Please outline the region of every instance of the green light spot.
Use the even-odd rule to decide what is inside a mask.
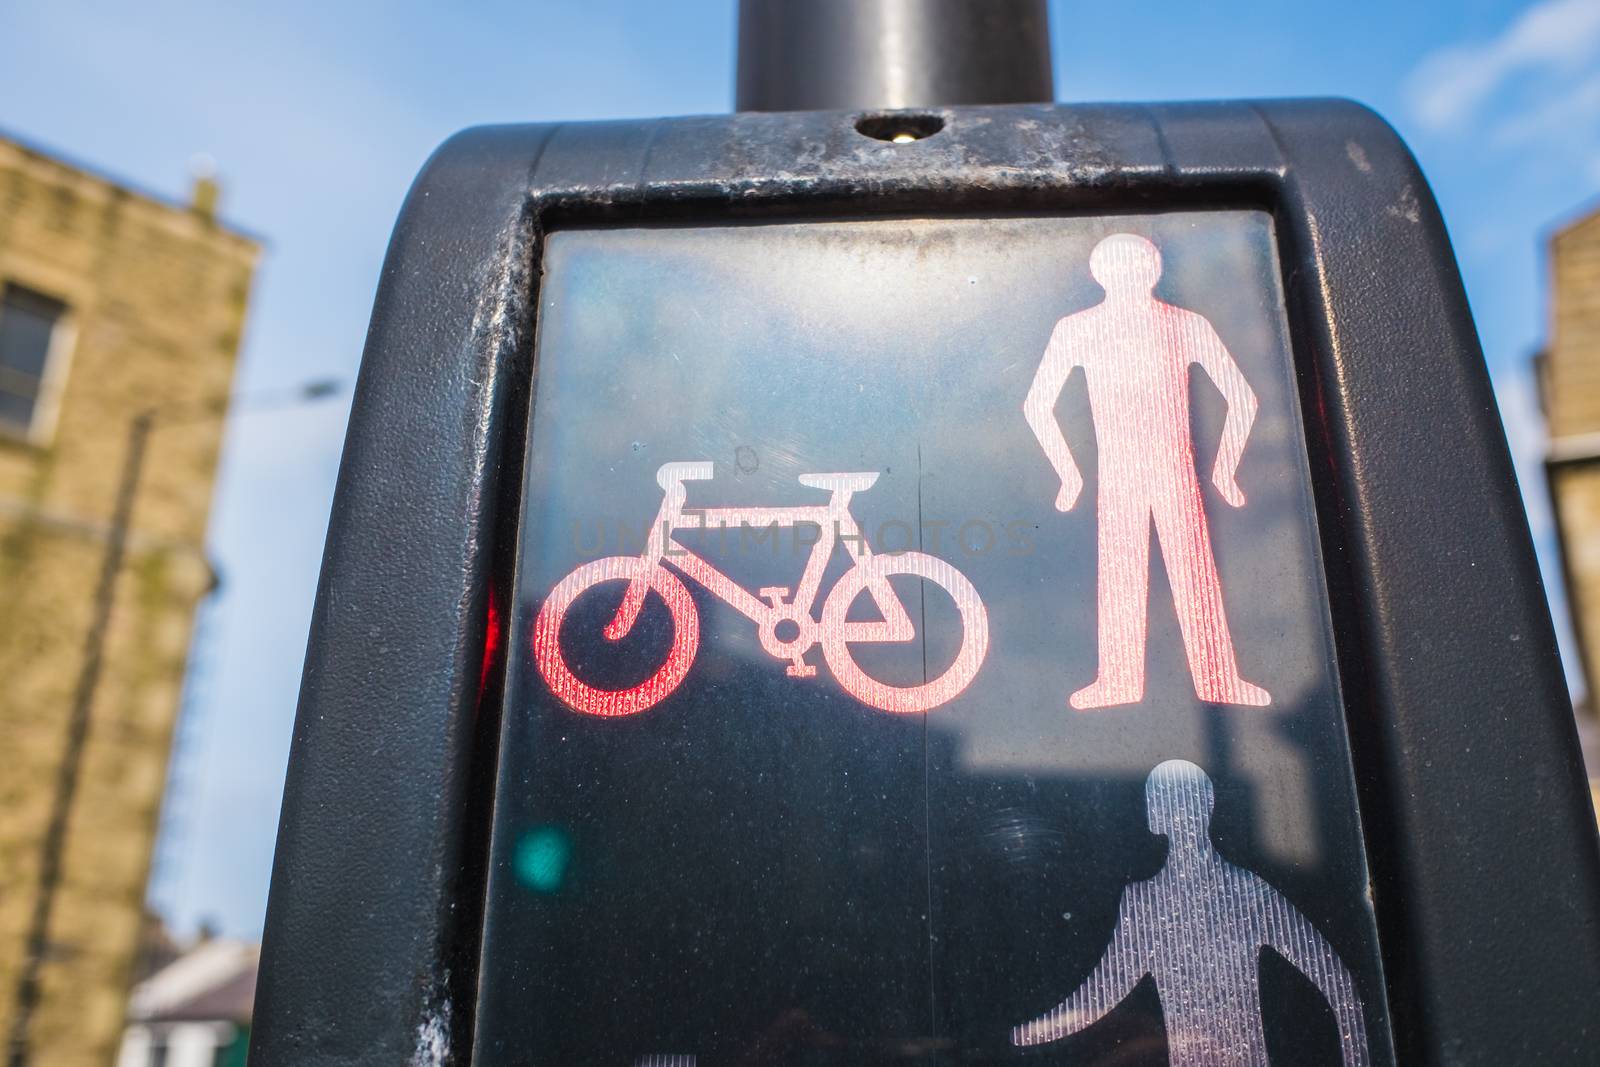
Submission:
[[[563,880],[570,854],[570,843],[566,834],[558,828],[544,827],[527,832],[517,843],[513,857],[513,869],[518,881],[537,892],[552,893],[559,889]]]

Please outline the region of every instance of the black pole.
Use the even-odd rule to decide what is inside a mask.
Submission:
[[[96,588],[83,662],[68,719],[65,753],[59,765],[41,857],[40,880],[27,935],[25,952],[15,992],[14,1013],[8,1037],[7,1067],[26,1067],[30,1060],[30,1026],[41,995],[40,975],[49,953],[49,928],[61,877],[68,825],[79,780],[82,756],[89,735],[90,715],[105,656],[106,639],[114,605],[115,588],[125,556],[133,509],[154,417],[153,411],[142,411],[130,421],[117,494]]]
[[[1054,98],[1046,0],[740,0],[736,108],[741,111],[852,109],[895,109],[949,105],[1047,102]]]

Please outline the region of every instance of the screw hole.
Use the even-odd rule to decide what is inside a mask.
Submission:
[[[897,144],[909,143],[932,136],[943,130],[944,120],[940,115],[925,113],[893,112],[861,116],[856,122],[855,128],[861,135]]]

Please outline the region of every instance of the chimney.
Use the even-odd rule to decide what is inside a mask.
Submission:
[[[209,223],[215,222],[221,189],[215,175],[215,162],[210,156],[202,153],[195,156],[190,160],[189,168],[192,181],[189,207],[194,214]]]

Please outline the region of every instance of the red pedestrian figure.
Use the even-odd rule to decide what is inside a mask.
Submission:
[[[1023,407],[1026,418],[1062,482],[1056,509],[1070,511],[1082,491],[1082,479],[1053,411],[1073,368],[1084,367],[1099,452],[1098,549],[1098,674],[1095,682],[1071,695],[1070,704],[1081,710],[1138,702],[1144,695],[1148,597],[1150,527],[1153,521],[1170,584],[1196,693],[1208,703],[1262,706],[1270,704],[1270,693],[1239,675],[1198,481],[1190,421],[1189,366],[1197,362],[1221,390],[1229,409],[1211,480],[1229,506],[1246,504],[1234,476],[1258,407],[1254,392],[1205,317],[1160,301],[1152,291],[1161,274],[1161,254],[1151,241],[1128,233],[1102,239],[1090,256],[1090,272],[1107,294],[1100,304],[1058,320]]]

